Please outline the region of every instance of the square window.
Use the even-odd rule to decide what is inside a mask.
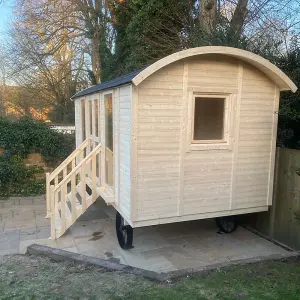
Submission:
[[[198,143],[208,143],[211,141],[225,142],[224,132],[225,126],[225,106],[226,98],[203,97],[195,96],[194,113],[193,139],[193,142]]]
[[[206,150],[232,150],[233,121],[235,117],[233,109],[236,101],[236,95],[233,93],[201,93],[190,90],[188,96],[188,119],[187,152],[191,151]]]

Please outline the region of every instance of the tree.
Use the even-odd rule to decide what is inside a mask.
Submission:
[[[33,1],[23,2],[18,11],[18,20],[14,23],[14,27],[11,31],[10,52],[11,69],[15,82],[27,89],[27,93],[31,98],[31,106],[41,106],[50,105],[53,107],[54,117],[55,121],[64,122],[70,121],[74,118],[73,109],[73,105],[69,98],[76,92],[77,87],[84,78],[83,70],[84,60],[84,56],[82,50],[81,37],[72,29],[68,29],[67,24],[74,24],[74,19],[67,20],[71,12],[70,7],[66,4],[55,1],[48,1],[44,3]],[[61,27],[55,27],[59,22],[65,22]],[[57,15],[52,13],[56,11]],[[51,19],[54,20],[51,24]],[[64,16],[63,20],[60,18]]]
[[[6,81],[7,75],[6,66],[7,62],[6,61],[5,54],[1,48],[0,50],[0,117],[2,117],[6,115],[5,107],[5,103],[6,85]]]
[[[248,9],[247,10],[248,4],[248,0],[239,0],[236,5],[232,18],[230,22],[230,34],[236,37],[240,37],[242,35],[243,27],[244,27]]]
[[[216,25],[217,9],[217,1],[215,0],[204,0],[200,1],[200,9],[199,13],[200,27],[207,33],[212,33],[215,29]]]

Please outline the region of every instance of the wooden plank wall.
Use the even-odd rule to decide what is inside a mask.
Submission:
[[[113,144],[114,156],[114,166],[113,170],[114,174],[113,183],[114,181],[114,187],[115,201],[118,206],[119,203],[119,165],[120,167],[119,160],[119,153],[120,155],[119,146],[119,132],[120,128],[119,123],[119,118],[120,106],[119,108],[120,100],[120,89],[118,88],[113,90],[113,96],[113,136],[114,140]]]
[[[131,213],[131,138],[132,128],[131,115],[132,88],[130,84],[126,86],[121,86],[119,89],[119,126],[119,154],[115,153],[115,155],[119,155],[119,194],[119,204],[120,210],[122,214],[125,218],[130,219]]]
[[[196,150],[184,154],[183,165],[184,165],[183,186],[184,192],[182,213],[185,215],[199,213],[229,210],[230,208],[232,177],[233,151],[225,150],[212,150],[202,151]],[[238,90],[238,61],[230,58],[222,58],[207,56],[204,58],[193,58],[187,60],[188,70],[188,90],[192,90],[195,93],[204,93],[209,92],[222,93],[229,92],[236,94]],[[186,143],[191,143],[189,138]]]
[[[267,205],[271,158],[274,120],[275,85],[265,75],[255,68],[249,65],[245,64],[243,68],[240,115],[239,120],[238,147],[235,174],[236,179],[235,188],[235,195],[232,207],[237,209]]]
[[[300,213],[300,176],[298,175],[300,168],[300,150],[281,148],[277,148],[276,170],[274,188],[273,204],[270,208],[269,212],[253,214],[245,217],[244,222],[275,241],[283,244],[295,250],[300,250],[300,222],[297,221],[295,213]]]
[[[238,214],[250,208],[259,208],[266,210],[268,203],[270,180],[272,176],[272,154],[275,122],[277,117],[274,113],[278,96],[275,84],[270,81],[268,77],[252,66],[233,58],[220,55],[207,55],[187,59],[170,64],[153,74],[138,86],[137,131],[137,180],[135,221],[158,220],[163,223],[169,218],[181,216],[198,215],[202,218],[211,213],[238,210]],[[229,123],[229,146],[222,149],[196,149],[191,146],[191,119],[193,115],[189,104],[192,99],[189,95],[213,93],[230,96]]]
[[[138,87],[137,128],[137,175],[136,210],[136,220],[157,219],[161,217],[170,217],[177,215],[177,205],[179,194],[179,169],[180,155],[182,99],[183,93],[182,85],[183,81],[183,61],[169,65],[153,74]]]

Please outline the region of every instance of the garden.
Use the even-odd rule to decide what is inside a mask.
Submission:
[[[0,197],[5,198],[11,196],[25,196],[36,195],[45,193],[45,171],[50,171],[62,161],[71,153],[75,146],[75,139],[74,134],[68,134],[57,132],[49,127],[45,122],[33,119],[29,117],[23,117],[16,121],[12,121],[6,118],[0,118]]]
[[[299,299],[300,291],[299,281],[300,277],[300,264],[299,257],[278,261],[263,262],[250,265],[242,265],[219,269],[171,282],[160,283],[154,282],[129,274],[108,271],[102,268],[65,263],[51,262],[48,258],[30,256],[11,256],[5,258],[0,265],[0,299],[28,299],[32,300],[41,299],[87,299],[91,300],[102,299],[116,300],[120,299],[183,300],[213,300],[217,299],[230,300],[240,299],[257,300],[294,300]]]

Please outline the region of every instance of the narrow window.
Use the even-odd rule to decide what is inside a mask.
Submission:
[[[98,100],[94,100],[94,113],[95,125],[94,132],[96,137],[99,137],[98,129],[99,123],[99,107]]]
[[[93,127],[92,122],[93,124],[92,119],[93,109],[92,109],[93,107],[91,99],[89,102],[89,124],[90,122],[89,127],[89,131],[90,129],[89,134],[92,135],[93,135],[93,130],[92,132]]]
[[[195,96],[194,113],[193,136],[193,143],[216,143],[226,142],[225,131],[225,116],[226,98],[210,97],[203,97]]]
[[[105,110],[105,143],[106,147],[112,151],[113,151],[113,124],[112,105],[112,94],[108,94],[104,96]]]
[[[105,96],[104,94],[105,116],[105,164],[106,162],[105,171],[105,181],[108,186],[113,187],[113,111],[112,94],[106,94]]]
[[[86,138],[86,132],[85,117],[85,100],[84,98],[81,102],[81,117],[82,129],[81,127],[82,131],[82,140],[83,142]]]

